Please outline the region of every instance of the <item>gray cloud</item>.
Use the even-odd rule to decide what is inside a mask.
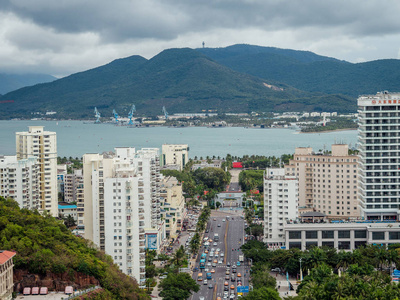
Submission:
[[[371,0],[349,0],[345,1],[329,0],[205,0],[201,1],[187,0],[115,0],[59,0],[2,0],[0,11],[0,62],[0,70],[18,68],[32,69],[36,66],[42,72],[50,72],[54,74],[66,74],[95,66],[123,56],[138,54],[148,58],[167,47],[200,47],[203,39],[209,47],[225,46],[237,43],[247,43],[313,51],[319,54],[331,56],[355,62],[389,57],[397,58],[399,52],[400,2],[392,0],[385,1]],[[10,57],[11,53],[19,57]]]

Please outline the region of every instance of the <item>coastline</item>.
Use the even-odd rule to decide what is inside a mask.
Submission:
[[[346,131],[357,130],[357,128],[347,128],[342,129],[338,129],[332,130],[321,131],[309,132],[305,132],[299,131],[300,134],[307,134],[324,133],[335,132]]]

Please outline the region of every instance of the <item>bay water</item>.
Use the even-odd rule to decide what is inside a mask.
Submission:
[[[270,129],[231,127],[216,128],[196,127],[185,127],[181,128],[159,127],[132,128],[125,126],[116,126],[112,124],[87,124],[82,121],[50,121],[36,120],[4,121],[0,122],[0,155],[15,155],[15,132],[28,131],[28,126],[44,126],[46,131],[55,131],[57,135],[58,156],[79,157],[86,153],[101,153],[105,151],[111,151],[116,147],[135,147],[136,149],[153,147],[161,148],[162,144],[188,144],[190,148],[189,154],[191,158],[197,157],[216,156],[224,157],[228,154],[236,156],[253,155],[279,156],[283,154],[293,154],[296,147],[311,147],[316,151],[324,149],[330,150],[333,143],[345,143],[355,148],[357,141],[357,130],[339,131],[320,133],[311,133],[303,134],[293,129],[274,128]]]

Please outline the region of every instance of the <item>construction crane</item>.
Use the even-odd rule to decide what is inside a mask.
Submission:
[[[119,117],[115,110],[116,109],[113,109],[113,113],[115,121],[115,123],[119,124],[118,123],[118,117]]]
[[[136,111],[135,105],[133,104],[131,109],[128,115],[129,120],[128,125],[133,125],[133,120],[132,122],[133,115]]]
[[[100,123],[100,119],[101,115],[97,109],[97,107],[95,107],[94,110],[95,115],[96,119],[95,123]]]
[[[162,111],[164,114],[166,121],[168,118],[168,113],[165,107],[166,106],[163,106]]]

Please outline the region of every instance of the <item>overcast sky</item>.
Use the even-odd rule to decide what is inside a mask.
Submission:
[[[206,47],[223,47],[240,43],[311,51],[315,53],[353,62],[360,62],[386,58],[400,58],[400,0],[142,0],[0,0],[0,72],[38,72],[62,76],[102,65],[115,59],[132,55],[139,55],[150,58],[164,49],[182,47],[199,48],[204,40]]]

